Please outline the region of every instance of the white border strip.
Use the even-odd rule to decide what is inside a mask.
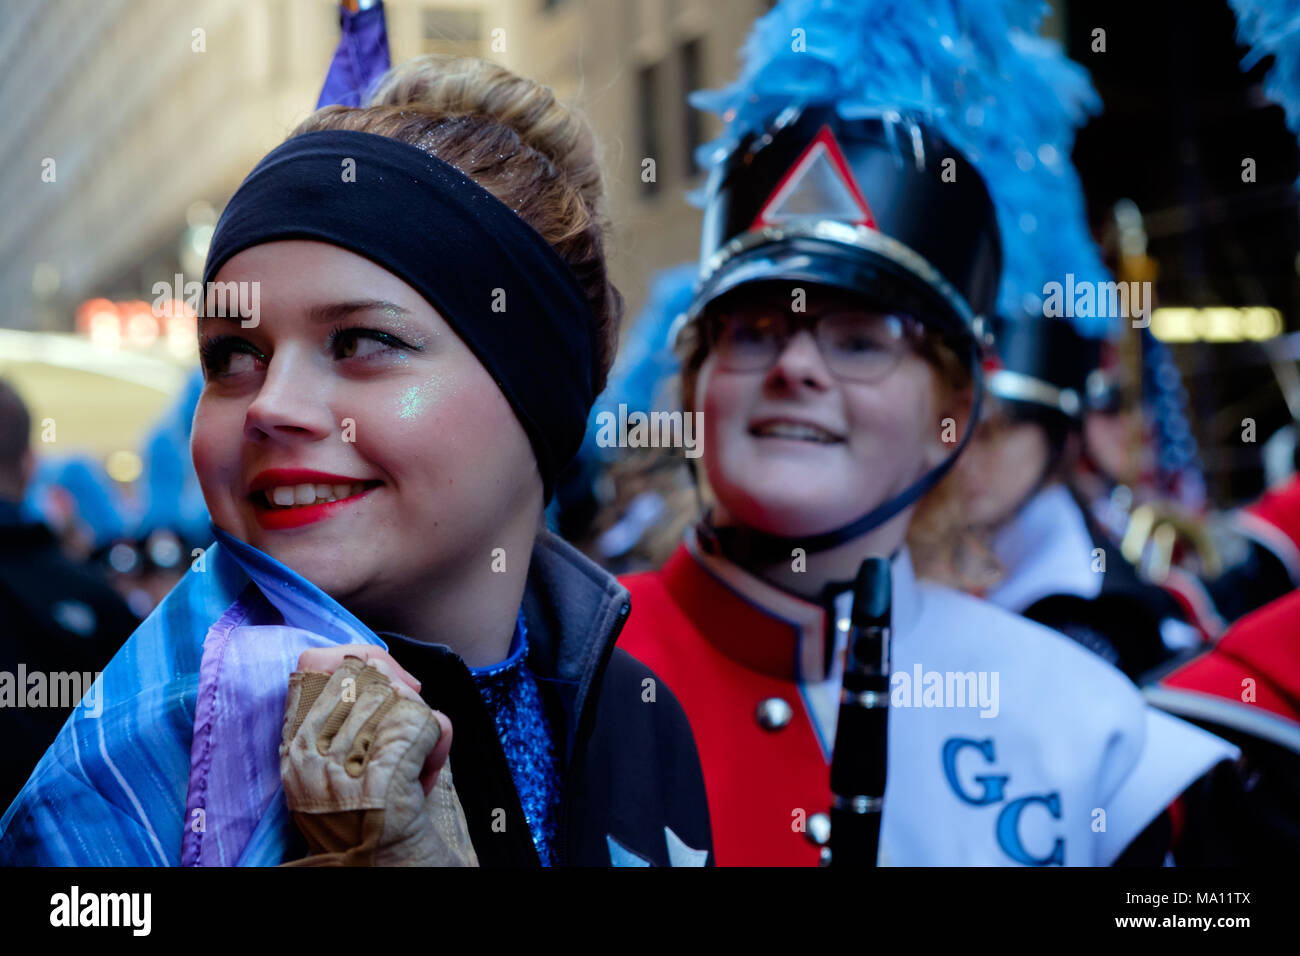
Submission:
[[[1242,533],[1276,556],[1284,565],[1294,585],[1300,588],[1300,550],[1292,539],[1282,530],[1272,523],[1250,511],[1240,510],[1233,517],[1233,522]]]
[[[1142,689],[1144,696],[1150,704],[1177,716],[1202,720],[1243,731],[1300,754],[1300,726],[1285,718],[1260,709],[1236,704],[1219,696],[1191,690],[1166,688],[1158,685]]]

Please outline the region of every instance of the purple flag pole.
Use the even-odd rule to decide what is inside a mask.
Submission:
[[[360,106],[362,98],[371,84],[390,67],[390,58],[382,0],[345,0],[340,6],[341,38],[332,60],[316,108],[329,105]]]

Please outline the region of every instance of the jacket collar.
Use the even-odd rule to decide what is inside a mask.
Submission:
[[[526,619],[530,642],[529,661],[536,677],[557,685],[566,711],[566,753],[573,755],[581,718],[630,611],[629,592],[615,578],[561,538],[546,530],[535,539],[522,607]]]
[[[660,575],[666,588],[703,636],[728,657],[750,669],[772,677],[804,683],[824,680],[831,671],[831,658],[837,646],[837,638],[848,631],[849,593],[841,591],[827,606],[799,597],[769,584],[723,556],[707,553],[700,545],[693,528],[688,530],[685,542],[666,563]],[[919,593],[908,550],[902,547],[891,561],[892,603],[892,630],[896,636],[909,632],[919,614]]]
[[[1066,594],[1090,600],[1100,595],[1104,576],[1092,569],[1094,544],[1081,509],[1064,484],[1054,484],[1034,495],[1005,527],[999,530],[992,542],[993,552],[1005,569],[1004,578],[985,595],[990,602],[1019,614],[1043,598],[1058,594]]]

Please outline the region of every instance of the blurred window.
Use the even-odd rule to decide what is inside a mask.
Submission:
[[[687,102],[688,95],[702,87],[701,75],[702,39],[696,38],[685,42],[679,47],[680,68],[679,72],[682,88],[680,103],[683,113],[684,172],[687,178],[694,176],[700,169],[695,156],[696,149],[702,144],[701,114]]]
[[[657,84],[658,64],[646,66],[640,69],[637,76],[637,110],[639,119],[641,138],[641,157],[653,159],[655,163],[656,174],[652,180],[642,182],[643,196],[652,197],[658,193],[658,179],[660,159],[660,141],[657,117]]]

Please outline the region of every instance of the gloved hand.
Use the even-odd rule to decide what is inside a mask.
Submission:
[[[449,765],[442,766],[430,790],[422,783],[421,772],[442,736],[442,727],[436,714],[409,689],[395,686],[378,662],[348,655],[332,674],[311,670],[294,672],[290,678],[280,752],[282,784],[292,818],[306,838],[313,855],[287,865],[478,866],[464,814],[455,793]]]

